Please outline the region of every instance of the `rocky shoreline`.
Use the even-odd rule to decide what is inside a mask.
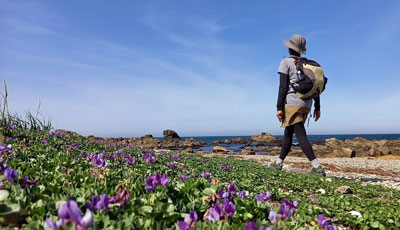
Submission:
[[[142,137],[134,137],[127,139],[121,137],[117,138],[102,138],[91,136],[88,137],[94,140],[105,140],[109,143],[118,143],[129,144],[147,149],[159,150],[161,149],[203,154],[206,153],[203,146],[208,146],[212,147],[212,153],[234,154],[245,155],[279,155],[282,142],[282,139],[265,132],[258,135],[253,135],[247,140],[240,138],[227,139],[222,141],[215,141],[209,144],[204,141],[197,141],[192,138],[183,139],[174,131],[169,129],[163,131],[163,139],[162,141],[149,134]],[[342,141],[335,138],[331,138],[312,142],[313,148],[318,158],[333,158],[337,157],[341,158],[366,157],[376,157],[393,155],[394,156],[400,156],[400,140],[369,140],[359,137]],[[304,155],[298,146],[294,146],[288,156],[304,157]],[[241,146],[233,151],[229,151],[226,147],[230,145],[236,145]]]

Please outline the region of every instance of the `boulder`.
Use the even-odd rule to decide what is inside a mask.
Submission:
[[[226,148],[219,146],[214,146],[213,149],[213,151],[211,152],[216,153],[228,153],[228,150]]]
[[[175,131],[168,129],[163,131],[163,140],[162,144],[164,148],[178,148],[183,145],[183,141]]]
[[[259,135],[254,135],[249,138],[249,142],[265,142],[276,143],[280,142],[280,139],[277,137],[273,136],[269,133],[262,133]]]
[[[192,138],[188,138],[184,140],[182,144],[182,147],[187,147],[196,148],[204,145],[202,144],[204,143],[201,143],[197,141],[196,141]]]
[[[254,149],[250,147],[247,147],[243,149],[240,154],[243,155],[255,155],[255,153]]]
[[[186,148],[183,152],[188,153],[193,153],[194,152],[192,148],[190,147]]]
[[[352,150],[354,149],[343,147],[338,147],[333,150],[332,153],[328,154],[327,157],[337,157],[352,158],[356,156],[356,151]]]
[[[338,187],[336,190],[335,188],[335,192],[337,192],[343,194],[352,194],[353,192],[349,186],[342,186]]]
[[[244,138],[238,137],[240,138],[235,138],[231,140],[231,143],[234,144],[242,144],[247,142]]]
[[[344,145],[343,144],[343,142],[335,138],[328,138],[330,139],[325,139],[325,145],[332,148],[336,148],[336,147]]]
[[[142,148],[146,148],[153,149],[160,147],[161,143],[161,141],[160,140],[155,138],[150,134],[146,134],[145,136],[141,137],[138,139],[136,144],[142,147]]]
[[[195,154],[206,154],[203,150],[199,150],[195,152],[197,153]]]

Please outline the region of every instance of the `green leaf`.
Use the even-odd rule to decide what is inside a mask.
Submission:
[[[19,204],[9,204],[11,205],[0,204],[0,216],[7,215],[12,213],[16,213],[20,211],[21,209]]]
[[[212,188],[207,188],[203,190],[202,194],[205,196],[210,196],[210,195],[215,193],[216,191]]]
[[[141,207],[138,211],[138,213],[142,215],[146,215],[147,213],[151,213],[153,210],[154,209],[150,206],[145,206]]]
[[[371,222],[370,225],[372,228],[379,228],[379,223],[377,222]]]
[[[3,201],[7,199],[9,195],[9,192],[6,190],[0,190],[0,201]]]

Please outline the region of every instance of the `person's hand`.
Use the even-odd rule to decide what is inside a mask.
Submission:
[[[284,114],[282,110],[278,110],[276,115],[279,121],[280,121],[281,123],[284,118]]]
[[[319,111],[314,111],[313,118],[315,118],[315,121],[318,121],[321,115],[321,112]]]

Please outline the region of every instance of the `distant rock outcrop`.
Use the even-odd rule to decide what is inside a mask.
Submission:
[[[163,139],[162,146],[165,148],[177,148],[183,145],[183,141],[179,136],[174,130],[173,130],[168,129],[163,131]]]

